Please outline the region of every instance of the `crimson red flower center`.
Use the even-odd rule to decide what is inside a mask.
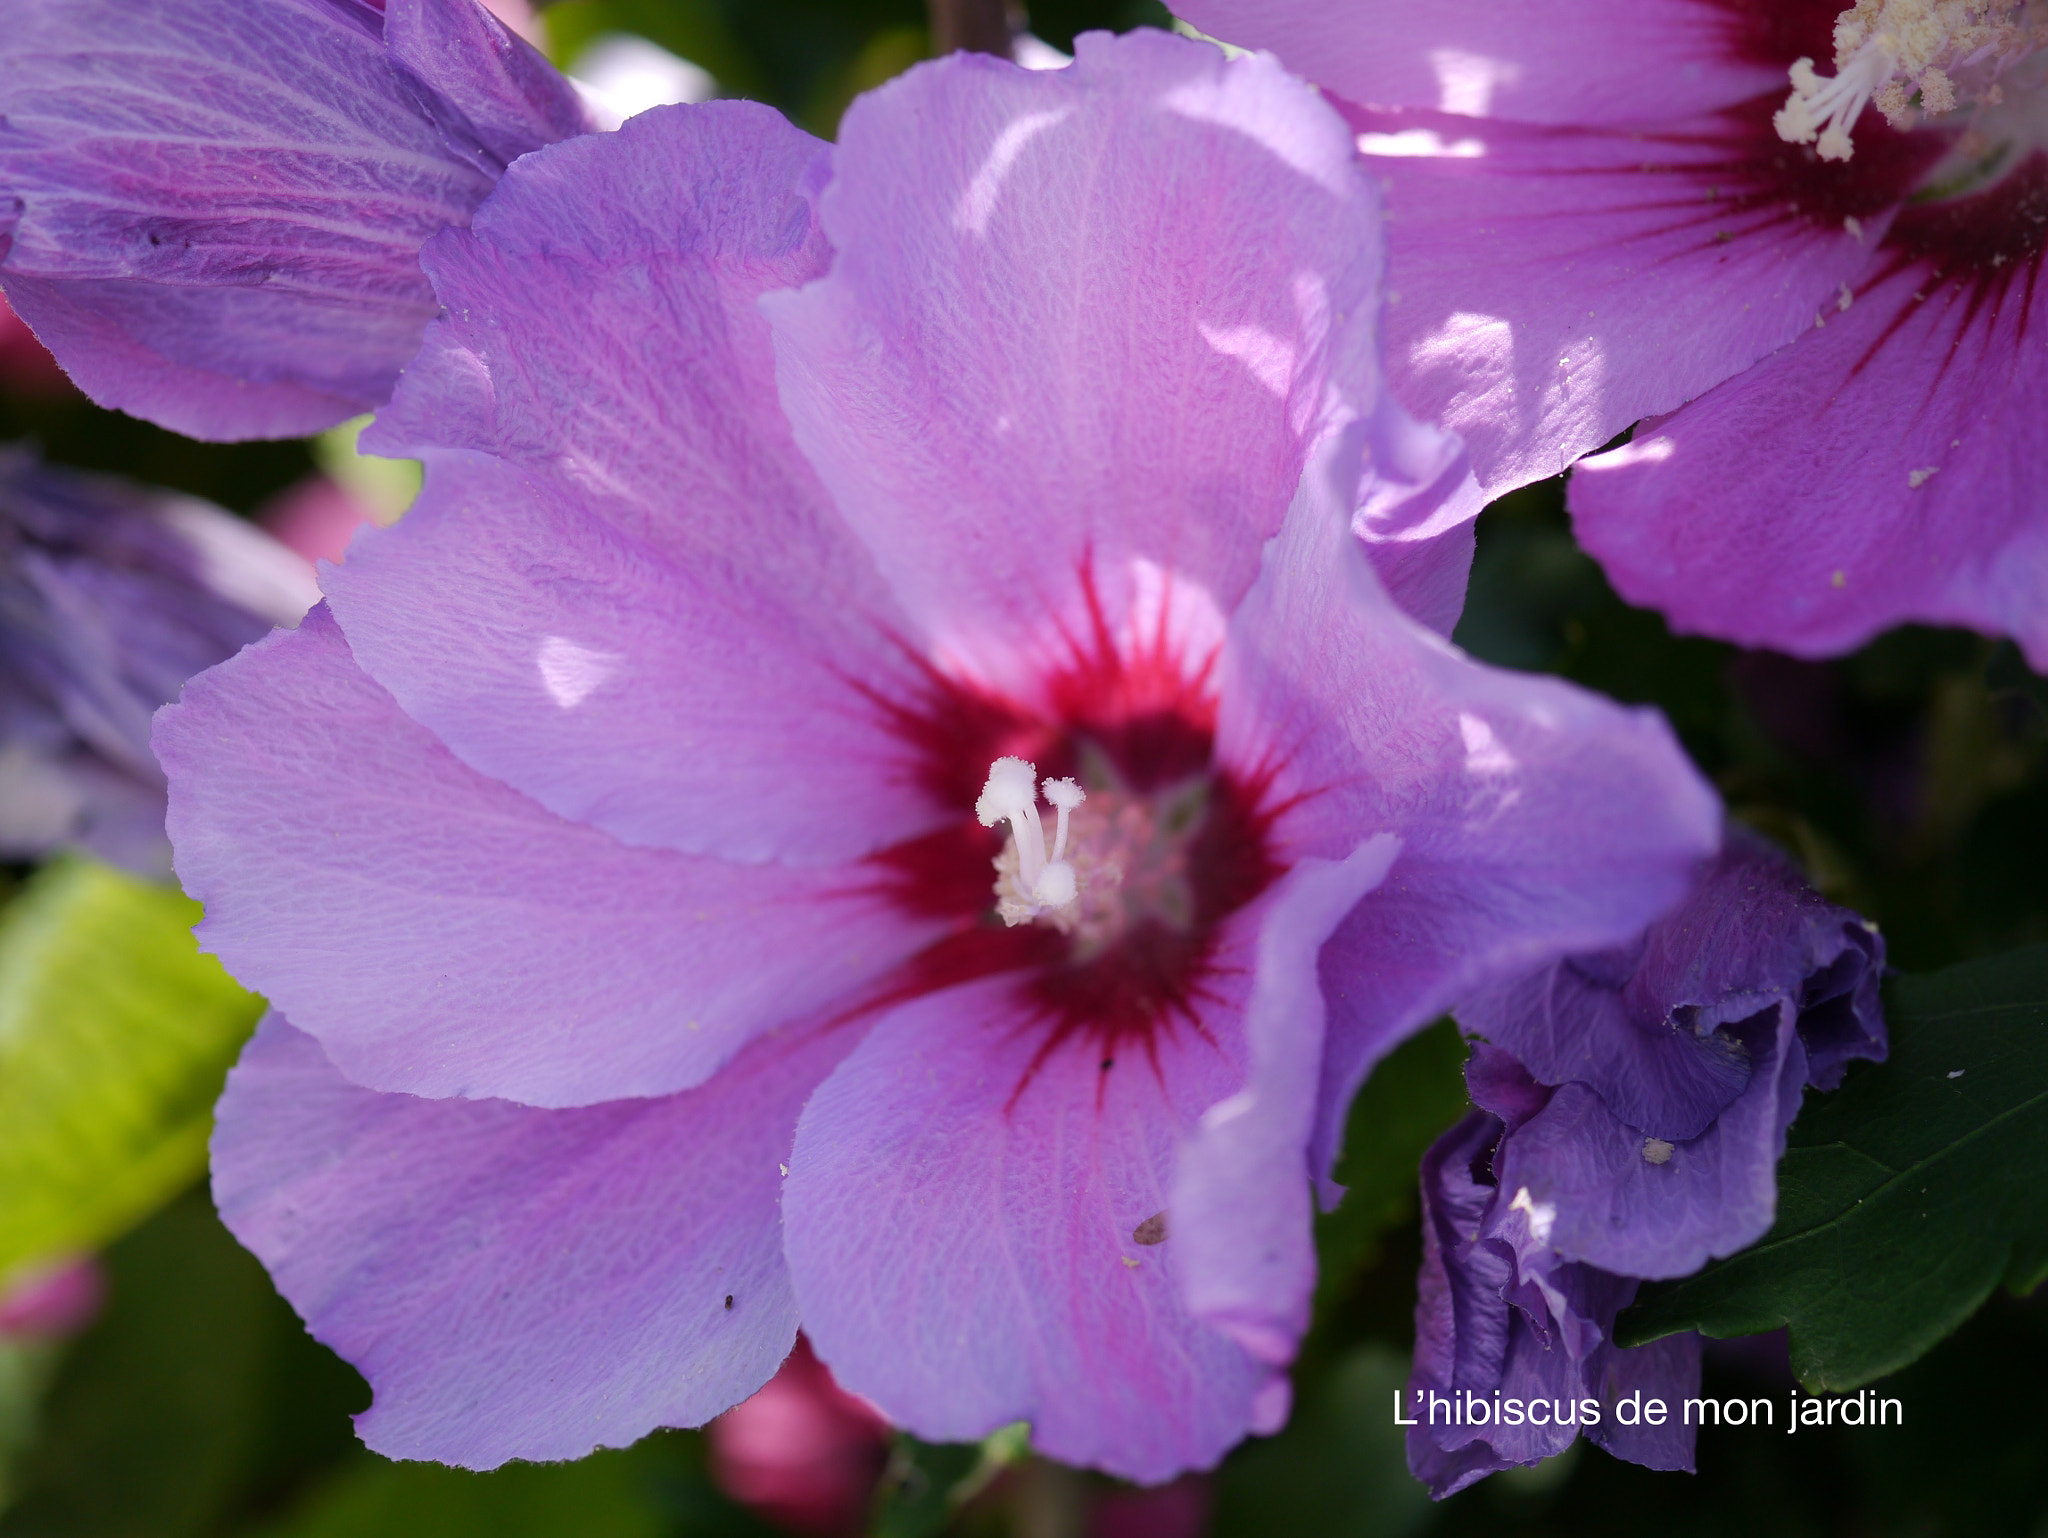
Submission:
[[[928,791],[960,812],[957,823],[874,856],[886,892],[915,915],[945,921],[948,930],[891,979],[880,1006],[991,975],[1015,974],[1025,1014],[1044,1035],[1033,1066],[1067,1045],[1086,1045],[1107,1067],[1132,1046],[1153,1057],[1162,1038],[1181,1029],[1203,1036],[1202,1004],[1214,998],[1219,933],[1228,917],[1256,898],[1280,873],[1271,845],[1270,773],[1246,776],[1215,761],[1215,705],[1207,663],[1192,665],[1163,639],[1133,657],[1098,634],[1086,652],[1047,685],[1050,710],[1031,709],[932,672],[918,708],[888,707]],[[1078,893],[1070,908],[1007,924],[998,912],[998,887],[1006,878],[1015,889],[1017,833],[977,822],[973,805],[993,762],[1006,756],[1025,760],[1043,780],[1076,779],[1087,799],[1072,811],[1066,857],[1078,872]]]

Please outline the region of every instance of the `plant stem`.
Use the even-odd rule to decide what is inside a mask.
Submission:
[[[1008,0],[928,0],[932,49],[934,56],[943,56],[959,50],[986,53],[1007,59],[1011,57],[1012,24]]]

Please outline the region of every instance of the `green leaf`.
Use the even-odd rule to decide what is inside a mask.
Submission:
[[[550,51],[558,63],[573,68],[581,52],[600,36],[621,33],[643,37],[712,73],[725,95],[761,95],[766,84],[745,47],[736,38],[715,0],[563,0],[544,11],[543,20]]]
[[[201,909],[182,894],[82,859],[63,859],[44,868],[0,915],[0,1276],[58,1253],[98,1248],[190,1184],[204,1167],[212,1107],[226,1072],[264,1007],[198,949],[190,931]]]
[[[1850,1390],[1907,1365],[1963,1322],[2000,1283],[2024,1293],[2048,1277],[2048,945],[1893,982],[1886,995],[1892,1054],[1886,1063],[1854,1070],[1841,1090],[1812,1100],[1792,1130],[1779,1171],[1779,1221],[1760,1243],[1685,1279],[1646,1288],[1639,1306],[1619,1321],[1620,1339],[1630,1345],[1693,1327],[1718,1338],[1789,1326],[1793,1369],[1809,1390]]]
[[[898,1432],[889,1461],[877,1491],[870,1538],[930,1538],[943,1531],[962,1506],[982,1492],[999,1473],[1029,1457],[1028,1425],[1018,1423],[1000,1430],[981,1443],[935,1444]]]
[[[242,1516],[270,1508],[309,1473],[356,1453],[348,1415],[367,1406],[370,1394],[355,1373],[310,1339],[255,1260],[222,1228],[203,1192],[194,1189],[104,1251],[109,1293],[103,1314],[68,1348],[41,1413],[40,1436],[19,1463],[19,1501],[0,1522],[5,1538],[204,1538],[240,1530]]]
[[[32,1447],[40,1427],[41,1401],[61,1349],[56,1341],[0,1336],[0,1512],[13,1502],[16,1492],[15,1463],[23,1452]]]
[[[548,1464],[512,1463],[485,1474],[430,1463],[389,1461],[369,1454],[353,1461],[314,1490],[288,1518],[257,1529],[251,1538],[583,1538],[596,1533],[608,1538],[773,1538],[776,1531],[723,1498],[709,1482],[698,1435],[660,1431],[628,1449],[601,1451],[575,1462]]]

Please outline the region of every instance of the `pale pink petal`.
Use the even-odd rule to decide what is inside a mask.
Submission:
[[[1957,624],[2016,637],[2036,666],[2048,666],[2048,490],[2038,469],[2048,412],[2048,357],[2037,290],[2043,263],[2041,208],[2048,197],[2048,156],[2038,156],[1980,195],[1904,209],[1845,313],[1663,421],[1646,423],[1628,447],[1586,462],[1569,488],[1577,533],[1627,599],[1663,611],[1677,628],[1809,656],[1842,652],[1903,621]]]
[[[661,1425],[698,1425],[764,1383],[789,1351],[798,1324],[775,1212],[798,1107],[848,1044],[843,1037],[755,1044],[705,1086],[680,1095],[551,1111],[497,1101],[426,1100],[362,1089],[339,1074],[313,1040],[271,1014],[228,1081],[213,1142],[214,1195],[226,1225],[259,1256],[312,1332],[365,1373],[376,1397],[356,1425],[366,1444],[383,1455],[489,1469],[510,1459],[559,1460],[630,1442]]]
[[[1454,0],[1178,0],[1175,12],[1211,36],[1244,47],[1272,50],[1287,66],[1348,101],[1375,106],[1416,107],[1535,123],[1576,124],[1638,123],[1717,108],[1769,89],[1783,91],[1788,61],[1802,52],[1822,58],[1835,6],[1822,18],[1803,0]]]
[[[822,218],[839,256],[828,279],[763,301],[776,333],[783,400],[804,449],[940,659],[1022,695],[1097,620],[1116,630],[1160,571],[1226,613],[1253,579],[1261,545],[1278,527],[1314,434],[1334,399],[1369,414],[1381,396],[1372,332],[1380,248],[1376,200],[1337,115],[1268,60],[1238,59],[1155,32],[1083,37],[1071,68],[1038,73],[966,56],[916,70],[861,100],[846,118]]]
[[[1233,963],[1196,1023],[1173,1020],[1150,1053],[1132,1044],[1111,1057],[1083,1032],[1048,1050],[1048,1029],[1015,977],[994,979],[914,1001],[882,1020],[805,1108],[784,1201],[787,1248],[808,1335],[840,1381],[920,1437],[974,1440],[1019,1419],[1031,1422],[1034,1444],[1047,1455],[1148,1482],[1215,1461],[1250,1428],[1273,1369],[1193,1317],[1182,1297],[1188,1274],[1168,1209],[1177,1152],[1206,1110],[1243,1086],[1246,1067],[1240,1017],[1252,959],[1248,925],[1234,923],[1224,950]],[[1141,1226],[1164,1213],[1164,1241],[1140,1243]]]
[[[929,829],[934,811],[882,729],[878,695],[901,700],[912,688],[895,611],[864,550],[839,521],[795,446],[777,404],[768,329],[754,307],[760,293],[818,276],[829,255],[812,213],[825,148],[763,107],[732,102],[652,110],[613,133],[555,146],[514,166],[472,227],[437,240],[425,258],[446,311],[367,444],[427,461],[426,491],[402,524],[362,540],[327,585],[359,663],[467,763],[525,792],[550,810],[637,843],[747,860],[841,861]]]
[[[187,685],[183,702],[159,714],[154,745],[171,779],[169,824],[182,883],[208,907],[200,938],[239,978],[287,1011],[358,1084],[435,1096],[498,1097],[558,1108],[695,1086],[762,1032],[846,1000],[925,941],[929,923],[902,915],[861,872],[744,865],[626,846],[595,829],[565,821],[462,765],[354,665],[339,630],[322,609]]]
[[[1646,416],[1671,410],[1836,314],[1841,287],[1863,273],[1894,207],[1939,148],[1876,128],[1862,135],[1851,167],[1831,166],[1780,140],[1769,123],[1774,100],[1764,97],[1725,112],[1627,130],[1488,122],[1429,112],[1349,113],[1372,168],[1384,179],[1393,232],[1385,323],[1391,384],[1411,410],[1460,434],[1489,497],[1553,475]]]

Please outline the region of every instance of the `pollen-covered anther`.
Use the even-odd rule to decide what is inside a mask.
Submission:
[[[995,863],[997,910],[1007,924],[1014,925],[1048,916],[1059,928],[1071,927],[1061,919],[1075,919],[1082,886],[1081,875],[1067,857],[1072,812],[1087,799],[1082,787],[1073,779],[1047,779],[1042,787],[1046,799],[1056,810],[1055,830],[1049,851],[1037,805],[1036,766],[1026,761],[1008,756],[995,760],[975,808],[978,819],[986,827],[1007,820],[1012,831]]]
[[[1836,74],[1819,76],[1811,58],[1800,58],[1790,67],[1791,94],[1773,119],[1780,138],[1792,143],[1814,143],[1823,160],[1847,160],[1854,154],[1850,133],[1866,105],[1874,105],[1895,128],[1911,128],[1918,112],[1934,116],[1955,110],[1961,100],[1992,101],[1998,98],[1997,74],[2048,42],[2048,28],[2030,18],[2031,0],[1862,0],[1838,17],[1834,29]]]

